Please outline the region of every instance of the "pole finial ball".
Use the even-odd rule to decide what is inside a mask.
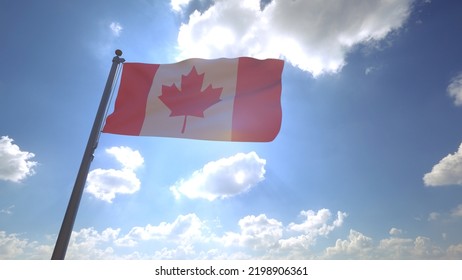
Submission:
[[[118,48],[115,52],[116,55],[120,57],[122,55],[122,51],[119,49]]]

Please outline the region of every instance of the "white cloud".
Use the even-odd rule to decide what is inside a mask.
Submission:
[[[368,237],[361,233],[350,229],[350,234],[347,240],[338,239],[333,247],[329,247],[325,249],[325,255],[321,258],[332,259],[444,259],[457,258],[460,254],[458,246],[452,246],[445,250],[433,243],[431,239],[419,235],[415,239],[411,238],[400,238],[394,237],[383,239],[376,244],[371,237]]]
[[[189,214],[185,215],[180,215],[171,223],[162,222],[157,227],[149,224],[144,227],[133,227],[128,234],[118,240],[118,244],[122,246],[135,246],[139,241],[156,240],[168,240],[183,243],[201,239],[204,228],[203,222],[194,214]]]
[[[120,229],[107,228],[101,232],[99,232],[93,228],[85,228],[73,233],[70,241],[66,259],[172,259],[197,258],[194,248],[197,244],[209,242],[204,237],[204,232],[207,228],[201,220],[194,214],[188,214],[186,215],[179,215],[172,223],[162,222],[156,226],[149,224],[143,227],[138,226],[134,227],[126,234],[122,235]],[[163,242],[153,242],[164,247],[156,250],[144,249],[146,247],[152,248],[151,240],[157,241],[161,240]],[[129,254],[120,253],[121,249]]]
[[[307,249],[316,243],[316,239],[320,236],[326,237],[330,233],[326,229],[332,230],[341,225],[344,216],[343,212],[338,212],[337,218],[333,220],[327,209],[322,209],[316,212],[312,211],[304,211],[300,213],[313,213],[305,216],[310,222],[304,221],[297,225],[304,225],[300,228],[295,227],[295,223],[284,226],[282,222],[268,217],[264,214],[246,216],[238,221],[239,231],[226,231],[221,236],[216,233],[217,228],[211,228],[206,224],[216,224],[201,220],[196,214],[179,215],[173,222],[162,222],[157,225],[135,226],[127,234],[122,235],[120,229],[107,228],[100,233],[92,228],[83,229],[73,233],[66,258],[73,259],[209,259],[259,259],[273,258],[277,259],[296,258],[308,258]],[[292,243],[288,240],[305,240],[309,238],[309,242]],[[118,254],[119,249],[129,253],[129,255]]]
[[[191,1],[192,0],[171,0],[171,4],[170,2],[173,11],[177,12],[181,12],[184,7],[188,5]]]
[[[13,139],[12,139],[7,136],[2,136],[0,139],[0,180],[3,180],[15,182],[20,182],[28,176],[35,174],[34,168],[37,164],[37,162],[29,160],[35,157],[33,153],[25,151],[21,151],[20,147],[13,143]]]
[[[155,252],[153,259],[171,260],[188,259],[195,258],[196,254],[196,253],[193,246],[189,245],[186,246],[180,245],[177,247],[172,249],[164,248]]]
[[[320,74],[339,71],[345,64],[345,57],[356,45],[384,39],[391,32],[403,26],[410,13],[412,0],[391,0],[387,1],[373,0],[356,0],[347,2],[334,0],[316,1],[298,1],[272,0],[262,11],[258,0],[241,1],[237,0],[214,1],[212,5],[202,13],[196,10],[189,17],[189,21],[181,26],[178,34],[179,59],[194,57],[212,58],[223,57],[250,56],[258,58],[283,57],[293,65],[316,76]],[[171,1],[178,9],[187,7],[176,1]]]
[[[0,213],[9,215],[13,214],[12,210],[15,206],[16,205],[12,205],[10,206],[5,209],[1,209],[0,212]]]
[[[0,231],[0,260],[17,259],[48,259],[51,255],[52,251],[52,247],[48,245],[43,245],[37,242],[31,241],[25,238],[23,238],[18,234],[8,234],[4,231]]]
[[[444,213],[432,212],[429,215],[427,220],[430,221],[450,221],[462,217],[462,204],[460,204],[457,206],[449,212]]]
[[[134,170],[143,165],[144,161],[144,159],[139,152],[128,147],[124,147],[123,146],[119,147],[113,147],[105,150],[107,151],[105,152],[115,157],[118,162],[122,164],[125,169],[127,169]]]
[[[462,204],[459,204],[453,211],[452,209],[451,216],[456,217],[462,217]]]
[[[369,68],[368,66],[365,70],[365,75],[368,75],[372,73],[377,71],[378,69],[379,71],[379,67],[371,66]]]
[[[102,60],[106,60],[108,54],[114,54],[114,50],[120,47],[118,40],[119,40],[124,28],[121,24],[115,21],[109,21],[105,19],[100,19],[97,32],[92,32],[94,37],[90,40],[88,40],[84,43],[86,47],[97,59]]]
[[[324,258],[330,259],[331,258],[337,258],[344,259],[357,258],[362,259],[371,258],[371,253],[373,249],[373,243],[372,238],[366,236],[359,232],[351,229],[347,240],[343,240],[339,239],[336,241],[335,246],[326,248]]]
[[[447,91],[450,97],[454,98],[454,104],[457,106],[462,106],[462,73],[460,73],[452,79],[448,87],[447,86]]]
[[[429,215],[427,220],[430,221],[436,221],[441,215],[439,213],[435,212],[431,212]]]
[[[230,157],[221,159],[207,163],[203,168],[194,172],[190,178],[177,181],[170,189],[178,200],[183,195],[191,199],[202,198],[212,201],[218,198],[222,199],[234,196],[248,191],[258,183],[264,179],[266,159],[261,159],[254,151],[246,154],[240,153]]]
[[[269,219],[266,215],[262,214],[258,216],[251,215],[243,218],[238,222],[240,230],[240,233],[228,232],[220,239],[226,247],[233,246],[246,247],[254,250],[265,249],[269,248],[275,245],[282,236],[283,232],[283,228],[282,223],[274,219]]]
[[[446,249],[437,245],[429,237],[419,236],[412,238],[400,238],[393,236],[378,241],[358,231],[350,230],[346,239],[337,239],[333,244],[328,238],[331,231],[342,225],[345,214],[339,211],[335,220],[332,215],[326,215],[327,209],[316,211],[308,210],[300,213],[310,213],[303,222],[285,224],[264,214],[245,216],[237,222],[238,230],[218,234],[219,228],[206,226],[214,224],[201,219],[194,213],[177,216],[172,222],[161,222],[157,225],[135,226],[124,235],[121,228],[107,228],[99,231],[94,228],[83,228],[77,231],[73,231],[67,252],[66,259],[189,259],[341,259],[462,259],[462,244],[450,244]],[[0,231],[0,259],[49,259],[53,248],[50,244],[56,240],[53,236],[48,238],[50,245],[24,239],[19,235]],[[324,242],[317,244],[321,236]]]
[[[301,232],[308,234],[322,235],[326,235],[336,228],[342,226],[343,222],[347,215],[346,213],[338,211],[337,213],[337,217],[330,226],[328,222],[331,218],[332,215],[329,209],[322,209],[316,212],[311,210],[305,211],[301,211],[300,215],[306,218],[301,224],[293,223],[289,224],[288,229],[292,231]]]
[[[239,228],[239,232],[228,231],[221,237],[217,237],[218,244],[223,244],[227,252],[231,251],[235,254],[234,250],[241,249],[240,254],[224,257],[227,258],[233,258],[235,257],[249,259],[300,259],[313,258],[309,251],[316,243],[317,239],[321,236],[326,237],[335,229],[341,226],[346,215],[345,213],[339,211],[336,218],[332,219],[331,212],[327,209],[322,209],[316,212],[311,210],[305,211],[301,211],[301,216],[306,217],[302,223],[290,223],[285,227],[281,221],[271,218],[263,214],[257,216],[251,215],[245,217],[238,221]]]
[[[97,198],[111,203],[117,194],[132,194],[138,191],[140,188],[141,183],[136,174],[132,170],[126,169],[119,170],[111,169],[95,169],[90,172],[88,176],[86,192],[90,193]]]
[[[401,231],[403,230],[395,228],[391,228],[389,232],[390,235],[399,235],[403,232]]]
[[[387,259],[428,259],[441,258],[444,253],[442,249],[434,245],[432,241],[426,237],[418,236],[414,239],[408,238],[407,239],[401,238],[393,238],[385,239],[381,240],[377,249],[378,258]]]
[[[17,235],[13,234],[11,234],[7,235],[5,231],[0,231],[0,259],[14,259],[17,255],[21,255],[24,251],[27,246],[27,240],[21,239]]]
[[[430,172],[424,175],[423,179],[425,185],[433,187],[447,185],[462,185],[462,143],[457,152],[448,155],[442,159],[439,163],[434,166]]]
[[[339,227],[341,227],[347,214],[338,210],[336,219],[332,221],[332,215],[329,209],[321,209],[316,212],[309,210],[300,212],[301,216],[305,217],[305,220],[301,223],[291,223],[287,226],[287,230],[290,237],[278,241],[280,247],[278,251],[280,252],[273,252],[278,256],[285,255],[291,259],[303,259],[307,257],[306,254],[310,247],[316,244],[317,239],[321,236],[326,237],[334,230]]]
[[[447,255],[448,259],[453,259],[458,260],[462,259],[462,244],[458,244],[454,245],[450,245],[448,249],[447,250]]]
[[[116,22],[111,22],[109,26],[110,30],[111,28],[112,33],[115,37],[119,37],[123,29],[123,28],[120,23]]]
[[[101,233],[93,228],[84,228],[79,231],[73,231],[71,237],[66,255],[66,259],[117,259],[122,258],[116,255],[114,251],[114,243],[117,239],[120,233],[120,229],[116,229],[108,228],[102,231]],[[124,259],[128,259],[131,257],[125,256]]]
[[[106,153],[115,157],[116,160],[122,165],[122,169],[103,169],[99,168],[93,170],[88,174],[86,191],[101,200],[111,203],[117,194],[132,194],[138,191],[140,188],[141,183],[134,170],[138,168],[144,163],[144,160],[140,153],[128,147],[114,147],[106,149]]]

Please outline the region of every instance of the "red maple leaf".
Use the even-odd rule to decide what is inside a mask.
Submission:
[[[205,90],[201,90],[203,85],[204,73],[199,75],[194,65],[192,69],[188,75],[182,75],[181,80],[181,89],[178,89],[175,84],[168,86],[162,85],[162,93],[159,98],[171,111],[170,117],[179,116],[184,116],[184,120],[182,130],[181,132],[184,133],[186,125],[187,116],[204,117],[204,111],[211,106],[221,101],[220,96],[222,92],[223,88],[213,88],[210,83]]]

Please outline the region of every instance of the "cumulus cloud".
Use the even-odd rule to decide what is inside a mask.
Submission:
[[[181,25],[178,37],[179,59],[194,57],[212,58],[223,57],[250,56],[258,58],[281,57],[300,69],[310,72],[315,76],[327,72],[338,72],[345,64],[345,57],[356,45],[380,41],[393,31],[401,28],[409,16],[412,0],[392,0],[388,1],[370,0],[338,1],[334,0],[316,1],[290,1],[282,0],[264,1],[264,5],[258,0],[245,1],[235,0],[222,1],[214,0],[209,7],[202,12],[196,10],[189,15],[188,22]],[[173,9],[184,11],[190,9],[187,1],[171,1]]]
[[[201,219],[194,213],[178,216],[171,222],[162,222],[157,225],[135,226],[126,234],[122,234],[120,229],[108,228],[100,232],[90,227],[73,233],[70,243],[67,258],[74,259],[202,259],[250,259],[273,258],[277,259],[298,258],[307,258],[307,248],[311,247],[319,236],[326,236],[335,228],[341,226],[345,214],[340,211],[334,220],[328,209],[322,209],[318,211],[300,211],[308,214],[300,224],[292,223],[285,225],[281,222],[264,214],[246,216],[240,219],[237,224],[239,229],[235,231],[228,231],[220,235],[216,234],[218,229],[209,227],[214,224]],[[303,240],[308,238],[309,235],[309,242],[304,244],[305,249],[301,248],[299,244],[289,244],[289,238]],[[129,255],[121,255],[116,252],[129,248]],[[284,246],[280,241],[286,241]]]
[[[448,259],[455,259],[460,260],[462,257],[462,244],[458,244],[454,245],[450,245],[448,249],[447,248],[447,253]]]
[[[266,160],[260,158],[254,151],[246,154],[240,153],[230,157],[221,159],[207,163],[201,169],[196,171],[187,179],[181,179],[169,188],[178,200],[182,195],[191,199],[202,198],[212,201],[218,198],[223,199],[231,197],[248,191],[258,183],[264,179]]]
[[[115,37],[119,37],[123,29],[123,28],[120,23],[116,22],[111,22],[109,26],[110,30],[111,28],[112,33]]]
[[[136,174],[135,170],[144,164],[144,160],[140,153],[128,147],[113,147],[105,150],[106,153],[114,157],[122,165],[122,169],[102,169],[100,168],[92,170],[88,175],[87,184],[85,191],[91,194],[98,199],[111,203],[117,194],[132,194],[138,191],[140,188],[141,183]]]
[[[431,172],[424,175],[423,180],[426,186],[434,187],[448,185],[462,185],[462,143],[459,147],[458,151],[453,154],[450,154],[445,157],[437,164],[432,168]]]
[[[266,215],[262,214],[258,216],[251,215],[243,218],[238,222],[240,230],[240,232],[227,232],[221,239],[226,247],[233,246],[246,247],[254,250],[271,248],[282,237],[283,231],[283,227],[282,223],[274,219],[269,219]]]
[[[138,191],[140,188],[141,183],[136,174],[132,170],[128,169],[117,170],[113,169],[95,169],[90,172],[88,176],[86,192],[90,193],[97,198],[111,203],[117,194],[132,194]]]
[[[414,239],[410,238],[397,238],[393,237],[391,238],[380,240],[379,244],[376,250],[378,258],[405,259],[432,259],[436,257],[440,258],[443,254],[443,250],[433,244],[433,242],[428,237],[418,236]]]
[[[291,222],[285,225],[282,221],[269,217],[265,214],[245,216],[237,222],[238,230],[221,233],[216,224],[203,220],[193,213],[178,216],[169,222],[161,222],[157,225],[135,226],[125,234],[121,228],[108,228],[100,230],[93,228],[83,228],[72,233],[66,257],[68,259],[181,259],[326,259],[462,259],[462,244],[451,244],[444,248],[437,245],[428,237],[420,236],[400,239],[393,234],[388,238],[377,240],[351,228],[345,240],[340,238],[333,242],[328,239],[331,232],[340,227],[346,214],[340,211],[334,216],[329,209],[316,210],[301,211],[304,218],[302,222]],[[49,238],[50,245],[28,240],[16,234],[10,234],[0,231],[0,259],[49,259],[55,238]],[[321,236],[324,242],[317,244]],[[327,239],[328,245],[322,245]]]
[[[403,230],[395,228],[391,228],[389,232],[390,235],[399,235],[403,232],[401,231]]]
[[[333,247],[326,248],[323,258],[330,259],[456,259],[461,257],[460,244],[450,246],[447,250],[435,245],[431,239],[421,236],[414,238],[402,238],[392,237],[380,240],[376,243],[372,238],[354,230],[350,230],[349,238],[345,240],[338,239]]]
[[[180,215],[171,223],[163,222],[156,226],[151,225],[149,224],[144,227],[135,227],[131,229],[129,233],[118,240],[118,245],[123,246],[135,246],[139,241],[156,240],[165,240],[181,242],[189,242],[189,241],[201,238],[204,227],[203,222],[198,218],[196,214],[191,213],[186,215]]]
[[[30,160],[36,156],[33,153],[25,151],[21,151],[20,147],[12,142],[15,141],[7,136],[2,136],[0,139],[0,180],[4,180],[14,182],[19,182],[29,176],[35,174],[34,168],[38,163]]]
[[[0,259],[9,259],[16,258],[14,257],[23,253],[27,245],[27,240],[23,239],[21,239],[18,235],[14,234],[8,234],[4,231],[0,231]]]
[[[311,210],[305,211],[301,211],[300,215],[306,218],[302,223],[296,224],[298,223],[293,223],[289,224],[288,228],[293,231],[297,231],[307,233],[311,233],[315,228],[319,233],[319,235],[325,235],[333,230],[334,228],[339,227],[343,224],[343,222],[347,215],[344,213],[339,211],[337,214],[337,219],[330,225],[326,224],[331,218],[332,215],[329,209],[322,209],[316,212]]]
[[[462,106],[462,73],[459,73],[458,75],[453,78],[447,88],[447,91],[450,97],[454,98],[454,104],[457,106]]]
[[[344,240],[338,239],[333,247],[329,247],[325,249],[325,254],[324,258],[344,258],[342,259],[357,258],[362,259],[371,258],[371,252],[373,249],[373,243],[372,238],[366,236],[359,232],[354,230],[350,230],[349,234],[348,239]]]
[[[301,223],[290,223],[284,227],[282,222],[275,219],[269,218],[264,214],[256,216],[250,215],[243,218],[238,222],[240,231],[236,232],[227,232],[217,240],[226,247],[245,248],[244,252],[248,258],[295,259],[305,259],[309,257],[308,253],[310,248],[315,245],[318,238],[322,236],[326,237],[335,229],[341,226],[346,215],[345,213],[339,211],[336,218],[334,220],[329,209],[322,209],[318,211],[301,211],[301,215],[305,218]]]
[[[122,258],[126,259],[130,259],[130,256],[121,257],[117,256],[114,249],[114,245],[120,234],[120,229],[107,228],[100,232],[93,228],[84,228],[78,231],[73,231],[71,237],[66,255],[66,259],[118,259]]]
[[[139,152],[140,151],[132,150],[131,148],[121,146],[123,147],[112,147],[108,149],[106,149],[106,153],[115,157],[116,160],[126,169],[134,170],[143,165],[144,161],[144,159]]]
[[[306,258],[306,253],[316,242],[320,236],[327,237],[334,229],[341,227],[347,215],[345,212],[338,211],[335,219],[332,222],[332,215],[330,209],[321,209],[316,212],[312,210],[305,211],[301,211],[300,214],[305,220],[301,223],[290,223],[286,229],[290,237],[283,238],[278,241],[280,247],[277,253],[275,252],[278,255],[286,255],[287,258],[296,259],[301,259]]]
[[[41,244],[37,242],[28,240],[27,238],[23,238],[20,234],[9,234],[4,231],[0,231],[0,260],[21,259],[49,259],[52,252],[52,246],[46,245]]]

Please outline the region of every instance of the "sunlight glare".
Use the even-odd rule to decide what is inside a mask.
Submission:
[[[244,171],[240,170],[241,171],[236,172],[234,175],[235,182],[238,184],[243,184],[245,179],[246,175]]]

